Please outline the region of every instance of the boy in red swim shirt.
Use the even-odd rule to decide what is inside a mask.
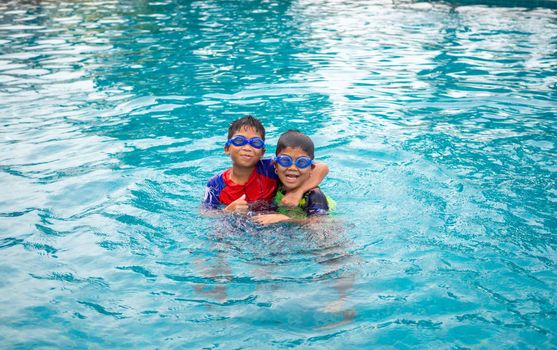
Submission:
[[[203,202],[205,207],[215,209],[222,208],[226,212],[245,213],[249,210],[256,210],[269,209],[276,193],[278,183],[278,179],[272,159],[262,159],[266,149],[264,141],[265,137],[265,129],[259,120],[249,115],[233,121],[228,130],[228,140],[224,147],[225,153],[231,156],[232,167],[214,176],[208,181]],[[328,172],[328,167],[322,163],[316,163],[311,178],[305,182],[304,186],[284,197],[281,204],[289,206],[296,206],[305,192],[319,185]]]

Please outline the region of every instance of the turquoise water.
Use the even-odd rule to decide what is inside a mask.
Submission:
[[[464,1],[458,3],[397,1],[99,1],[6,1],[0,4],[0,300],[0,343],[2,348],[157,348],[280,349],[284,348],[361,349],[378,348],[409,349],[557,348],[557,156],[557,13],[549,1],[535,3]],[[332,169],[322,188],[338,202],[332,220],[318,227],[278,226],[262,228],[241,217],[202,217],[198,209],[208,177],[231,164],[222,149],[229,121],[249,113],[263,120],[272,146],[284,129],[299,128],[315,139],[317,157]]]

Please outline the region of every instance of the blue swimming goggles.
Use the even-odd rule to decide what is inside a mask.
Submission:
[[[274,158],[274,160],[281,166],[287,168],[291,166],[294,164],[300,169],[304,169],[308,167],[314,163],[314,161],[309,157],[304,156],[298,157],[295,162],[289,155],[280,155]]]
[[[238,147],[243,146],[249,143],[253,148],[260,149],[265,148],[265,144],[264,140],[258,137],[254,137],[250,139],[248,139],[244,136],[240,135],[237,135],[227,141],[225,145],[227,147],[231,145],[237,146]]]

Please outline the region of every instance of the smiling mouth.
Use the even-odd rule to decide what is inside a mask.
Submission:
[[[299,177],[301,175],[289,173],[287,174],[285,174],[285,178],[290,182],[296,181]]]

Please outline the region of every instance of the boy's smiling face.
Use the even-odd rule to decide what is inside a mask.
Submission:
[[[308,153],[299,148],[284,147],[277,156],[286,155],[290,156],[294,162],[290,167],[284,167],[275,162],[275,166],[277,170],[277,174],[282,184],[282,187],[288,192],[296,189],[301,186],[304,182],[308,180],[311,175],[311,172],[314,167],[314,164],[303,169],[299,168],[295,165],[295,161],[300,157],[309,157]]]
[[[232,160],[233,166],[245,168],[253,168],[262,157],[264,155],[265,149],[264,148],[260,149],[255,148],[248,143],[242,146],[236,146],[232,144],[224,147],[225,153],[229,154]],[[249,139],[256,137],[262,138],[262,135],[258,132],[252,127],[244,127],[240,130],[239,130],[233,134],[232,138],[236,136],[243,136]]]

